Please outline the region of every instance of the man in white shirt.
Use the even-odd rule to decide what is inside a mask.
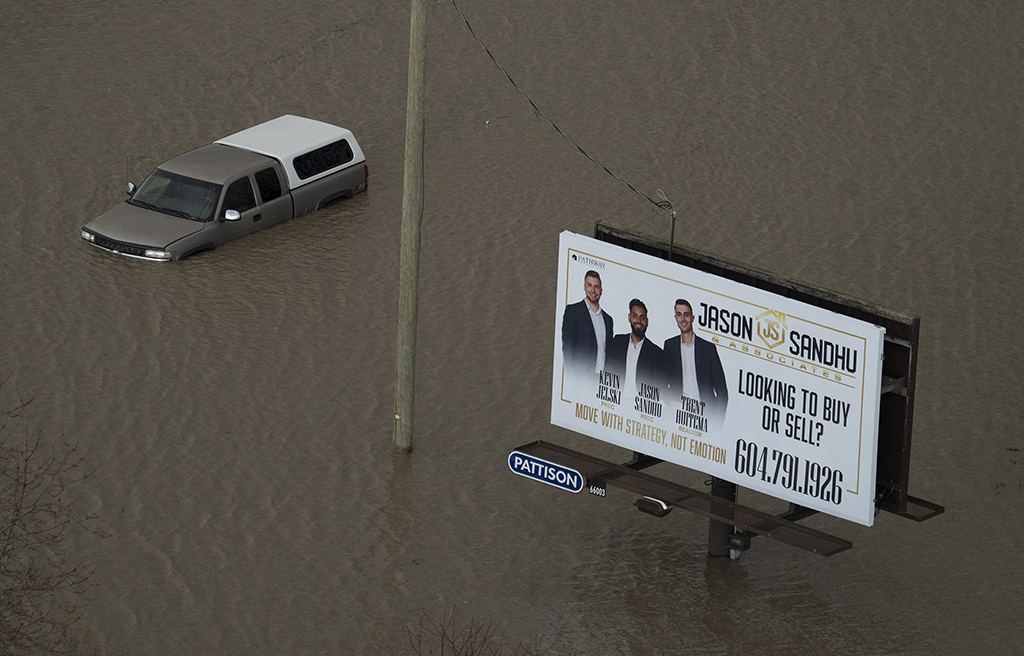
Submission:
[[[691,304],[682,298],[675,302],[674,315],[681,334],[665,341],[664,348],[669,391],[673,399],[688,398],[703,404],[705,415],[719,423],[724,419],[728,401],[728,393],[725,374],[715,344],[696,335],[693,328],[694,318]]]
[[[562,342],[563,366],[571,372],[584,375],[591,375],[599,373],[605,368],[607,346],[613,334],[613,321],[610,315],[602,310],[599,303],[602,295],[602,282],[598,272],[591,270],[586,272],[584,279],[585,298],[580,302],[565,306],[561,328]]]
[[[622,388],[625,394],[632,395],[642,391],[641,384],[655,389],[659,392],[647,394],[648,398],[654,398],[655,394],[659,397],[666,383],[665,361],[663,350],[645,337],[649,324],[646,305],[638,299],[631,299],[628,319],[631,329],[630,333],[615,336],[609,346],[608,354],[607,369],[623,376]]]

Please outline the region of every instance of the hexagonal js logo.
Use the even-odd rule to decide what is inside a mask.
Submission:
[[[769,310],[759,315],[755,318],[758,335],[769,349],[773,349],[785,342],[787,329],[786,324],[786,315],[780,312]]]

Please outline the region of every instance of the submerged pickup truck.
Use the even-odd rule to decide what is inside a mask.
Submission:
[[[369,173],[363,152],[349,130],[312,119],[285,115],[242,131],[169,160],[156,168],[138,188],[128,183],[128,200],[82,227],[82,238],[96,247],[131,257],[157,261],[179,260],[200,251],[209,250],[231,240],[318,209],[336,199],[349,198],[367,189]]]

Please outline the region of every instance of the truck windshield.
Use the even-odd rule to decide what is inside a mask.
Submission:
[[[177,216],[199,221],[209,221],[213,216],[222,186],[157,169],[145,180],[129,201],[130,203]]]

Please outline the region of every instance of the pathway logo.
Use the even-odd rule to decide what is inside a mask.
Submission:
[[[605,270],[605,262],[593,258],[582,254],[574,253],[570,256],[572,260],[590,268],[595,269]]]
[[[772,310],[769,310],[756,317],[757,334],[769,349],[773,349],[779,346],[785,342],[787,330],[786,321],[786,314]]]

